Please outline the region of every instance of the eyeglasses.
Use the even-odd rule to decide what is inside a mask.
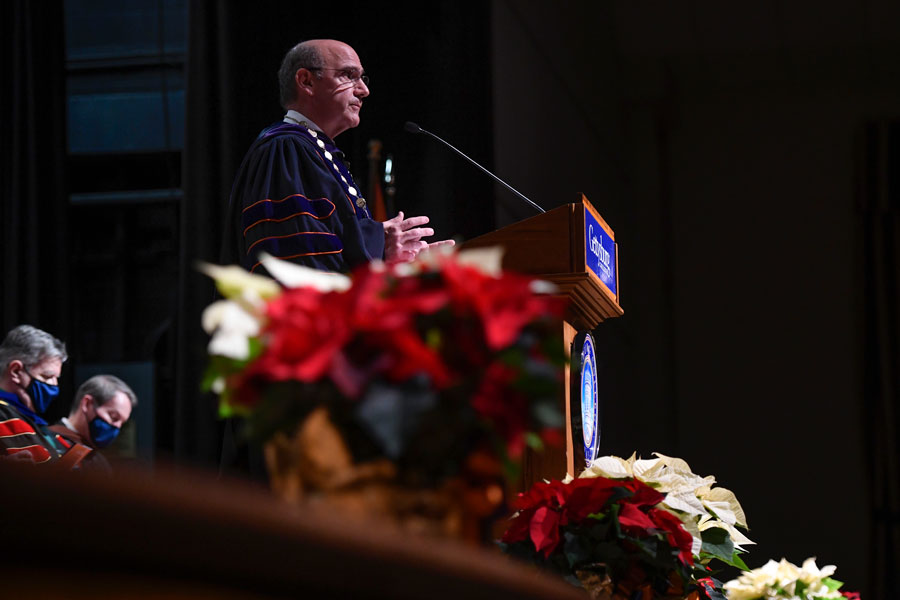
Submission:
[[[304,67],[311,71],[333,71],[337,73],[337,79],[342,82],[355,84],[360,80],[367,88],[369,85],[369,76],[352,68],[339,69],[319,67]]]

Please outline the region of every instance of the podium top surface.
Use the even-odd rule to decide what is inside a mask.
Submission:
[[[583,194],[580,202],[565,205],[512,224],[465,242],[463,248],[499,246],[504,249],[503,268],[537,276],[558,285],[561,294],[568,298],[570,307],[567,319],[578,329],[592,329],[606,319],[621,316],[624,312],[619,303],[618,264],[618,248],[613,231]]]

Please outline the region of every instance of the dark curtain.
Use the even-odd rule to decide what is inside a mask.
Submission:
[[[0,262],[2,269],[1,335],[18,324],[27,323],[45,330],[64,340],[68,335],[67,222],[68,205],[65,176],[66,142],[65,115],[65,59],[63,5],[62,0],[35,2],[27,0],[11,0],[0,3],[0,36],[3,86],[0,92],[0,112],[2,123],[0,134],[0,204]]]
[[[354,176],[363,186],[367,180],[366,155],[369,138],[382,138],[386,153],[394,154],[397,180],[397,208],[410,214],[429,214],[439,237],[473,237],[494,227],[490,181],[448,151],[403,131],[404,120],[413,120],[447,138],[489,166],[491,153],[489,5],[481,3],[358,3],[336,15],[334,6],[271,0],[252,3],[196,0],[190,3],[186,109],[186,135],[183,162],[184,203],[182,207],[178,326],[177,390],[170,406],[159,413],[172,415],[172,423],[162,423],[160,429],[174,432],[170,441],[179,461],[213,465],[219,456],[220,426],[215,417],[215,400],[199,393],[199,383],[206,360],[207,337],[200,328],[200,314],[214,298],[213,286],[194,267],[196,259],[217,262],[231,183],[241,158],[259,131],[284,115],[278,103],[277,69],[285,52],[302,39],[335,38],[354,46],[372,80],[372,94],[366,102],[360,127],[342,134],[336,141],[348,156]]]
[[[871,575],[870,596],[874,598],[900,598],[900,581],[897,577],[897,570],[900,565],[900,443],[897,436],[900,431],[900,294],[897,289],[900,272],[900,122],[872,124],[866,131],[865,173],[861,207],[863,227],[863,245],[865,262],[864,353],[865,429],[870,480],[872,527],[870,555]]]
[[[215,465],[220,428],[216,418],[214,398],[199,391],[205,362],[204,335],[200,327],[202,309],[214,299],[214,289],[210,281],[195,269],[198,260],[216,263],[231,179],[236,168],[237,150],[231,136],[237,117],[235,110],[242,94],[234,86],[232,77],[236,74],[236,59],[229,29],[229,2],[191,2],[189,9],[188,50],[186,68],[186,126],[183,156],[183,179],[184,199],[181,209],[179,283],[176,366],[176,396],[171,413],[174,421],[161,429],[172,434],[176,459],[208,466]]]

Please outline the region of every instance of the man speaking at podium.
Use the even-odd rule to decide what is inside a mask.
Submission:
[[[412,261],[419,252],[429,247],[455,244],[450,240],[427,243],[421,239],[434,234],[425,216],[404,219],[403,212],[383,223],[372,219],[365,200],[333,140],[339,134],[359,124],[363,101],[369,95],[368,80],[357,54],[349,45],[335,40],[307,40],[296,45],[285,55],[278,73],[281,104],[287,111],[282,121],[262,131],[248,151],[237,174],[230,201],[229,227],[224,236],[222,263],[237,263],[254,272],[264,271],[257,258],[260,252],[321,270],[347,272],[376,258],[392,263]],[[231,423],[226,428],[221,465],[224,472],[245,473],[256,479],[266,478],[260,447],[254,444],[238,447]]]
[[[369,95],[368,80],[357,54],[349,45],[335,40],[308,40],[295,45],[285,56],[278,72],[281,104],[287,111],[282,121],[265,129],[251,146],[241,165],[233,187],[230,204],[229,227],[224,240],[223,262],[238,262],[250,271],[261,272],[258,256],[261,252],[322,270],[346,272],[373,259],[382,259],[389,263],[408,262],[428,246],[453,245],[452,240],[427,243],[421,239],[434,234],[425,216],[404,219],[403,212],[383,223],[372,219],[366,202],[333,140],[337,135],[359,124],[363,101]]]

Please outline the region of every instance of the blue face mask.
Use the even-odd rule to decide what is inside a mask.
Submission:
[[[120,432],[120,428],[116,427],[98,416],[89,422],[89,429],[91,437],[96,447],[101,448],[105,448],[114,441]]]
[[[59,386],[53,385],[38,380],[32,375],[28,373],[32,380],[26,391],[32,401],[35,413],[39,414],[43,414],[47,409],[55,398],[59,395]]]

